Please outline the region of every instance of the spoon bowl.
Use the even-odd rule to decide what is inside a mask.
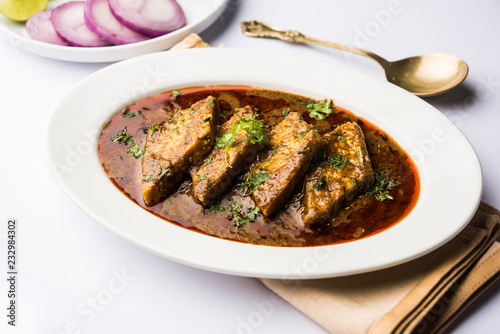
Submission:
[[[432,96],[444,93],[450,91],[462,82],[468,76],[468,65],[461,59],[452,55],[440,53],[432,53],[423,55],[406,58],[398,61],[381,64],[385,72],[388,81],[405,89],[418,96]]]
[[[380,64],[384,70],[388,81],[418,96],[425,97],[438,95],[450,91],[458,85],[467,77],[468,71],[468,66],[465,61],[455,56],[441,53],[434,53],[411,57],[397,61],[391,62],[369,51],[355,47],[326,41],[307,36],[293,30],[287,30],[279,29],[258,21],[242,22],[242,30],[245,35],[253,37],[261,37],[274,38],[289,42],[302,43],[311,43],[334,48],[371,58]]]

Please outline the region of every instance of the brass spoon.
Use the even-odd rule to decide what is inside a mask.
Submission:
[[[350,52],[368,57],[376,61],[383,67],[388,81],[418,96],[424,97],[438,95],[450,91],[463,81],[466,77],[468,73],[468,65],[461,59],[455,56],[441,53],[434,53],[411,57],[394,62],[390,62],[383,58],[371,52],[359,48],[326,41],[306,36],[296,31],[279,29],[258,21],[250,21],[241,23],[243,32],[246,36],[274,38],[289,42],[300,43],[312,43],[334,48]]]

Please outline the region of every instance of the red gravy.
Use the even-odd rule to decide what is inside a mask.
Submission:
[[[419,197],[420,183],[417,168],[409,156],[388,134],[371,123],[338,106],[334,107],[334,113],[321,122],[309,117],[305,102],[313,99],[284,92],[244,86],[209,86],[180,89],[181,95],[174,97],[170,91],[140,101],[122,110],[104,127],[99,142],[98,150],[102,165],[112,182],[129,198],[144,209],[172,224],[216,237],[248,243],[278,246],[313,246],[334,244],[352,241],[379,233],[401,221],[414,207]],[[283,110],[287,108],[301,113],[305,121],[315,125],[320,133],[331,131],[334,125],[350,121],[357,122],[363,130],[374,172],[390,171],[390,178],[400,182],[399,186],[390,192],[393,200],[377,201],[375,197],[364,194],[356,198],[329,221],[314,225],[305,230],[300,218],[301,207],[300,203],[302,188],[298,187],[287,205],[274,217],[266,218],[261,215],[253,222],[237,228],[229,215],[229,204],[240,203],[245,209],[254,207],[253,201],[243,193],[239,184],[246,175],[241,176],[232,189],[222,196],[220,205],[227,210],[205,215],[203,207],[190,198],[191,180],[188,174],[179,184],[178,190],[163,202],[153,207],[147,207],[143,201],[141,183],[141,159],[126,155],[130,146],[109,140],[116,134],[126,129],[140,149],[144,149],[147,130],[155,123],[159,124],[171,118],[175,108],[188,108],[195,102],[211,95],[216,96],[222,116],[221,122],[230,118],[236,108],[248,105],[256,108],[268,131],[283,119]],[[123,117],[123,112],[128,110],[129,115],[137,112],[134,117]]]

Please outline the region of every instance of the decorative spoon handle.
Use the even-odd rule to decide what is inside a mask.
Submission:
[[[285,30],[271,26],[262,22],[254,20],[254,21],[241,22],[242,30],[245,35],[252,37],[259,37],[280,39],[287,42],[298,43],[311,43],[350,52],[370,58],[378,62],[382,65],[388,64],[388,61],[381,57],[369,51],[346,45],[326,41],[306,36],[298,31],[292,30]]]
[[[433,96],[441,94],[452,89],[461,83],[466,77],[468,73],[468,66],[465,61],[455,56],[441,53],[433,53],[410,57],[396,61],[390,62],[383,58],[369,51],[355,47],[326,41],[306,36],[297,31],[279,29],[258,21],[242,22],[242,29],[244,34],[253,37],[261,37],[274,38],[293,43],[312,43],[349,52],[364,56],[376,61],[384,69],[385,75],[388,81],[418,96]]]

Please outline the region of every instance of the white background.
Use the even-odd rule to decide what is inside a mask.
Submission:
[[[8,218],[17,218],[19,223],[18,327],[6,326],[7,286],[4,274],[0,275],[0,333],[325,333],[324,329],[285,302],[279,302],[268,289],[255,279],[218,274],[187,267],[153,255],[132,245],[99,225],[73,204],[58,187],[45,162],[44,141],[48,116],[59,100],[79,81],[109,64],[87,64],[58,61],[36,56],[19,49],[8,37],[0,35],[1,152],[0,157],[0,262],[4,273],[6,258],[6,224]],[[466,60],[470,68],[469,76],[461,87],[446,95],[426,99],[454,122],[470,140],[481,160],[484,176],[484,201],[500,209],[499,143],[500,107],[500,20],[500,3],[493,0],[465,1],[368,1],[230,0],[225,12],[202,36],[211,46],[223,43],[230,47],[272,50],[304,55],[337,63],[380,77],[384,74],[376,63],[364,58],[316,46],[294,45],[275,40],[255,39],[243,36],[240,29],[240,21],[256,19],[316,37],[366,48],[390,60],[431,52],[451,53]],[[455,333],[495,333],[500,327],[500,282],[497,282],[462,314],[448,331]]]

